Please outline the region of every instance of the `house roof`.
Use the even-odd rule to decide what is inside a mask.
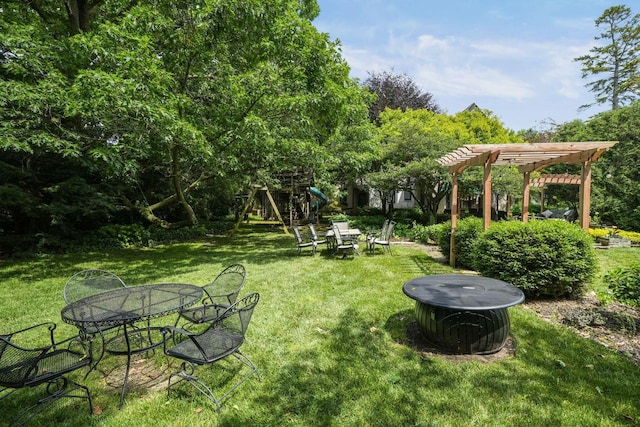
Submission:
[[[534,143],[514,144],[488,144],[466,145],[438,159],[439,163],[448,168],[451,173],[459,173],[471,166],[483,166],[488,160],[491,165],[510,165],[517,166],[521,172],[529,172],[538,171],[548,166],[559,163],[578,164],[587,161],[595,161],[618,141],[600,141],[597,142]]]

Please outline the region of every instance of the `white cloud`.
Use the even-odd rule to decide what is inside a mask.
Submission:
[[[445,94],[449,96],[465,96],[474,97],[483,96],[521,100],[535,95],[528,83],[511,77],[497,69],[480,66],[471,68],[467,67],[448,66],[443,68],[426,68],[417,69],[415,74],[416,80],[435,94]]]
[[[344,48],[344,55],[352,68],[354,76],[366,78],[367,72],[393,69],[400,73],[405,73],[414,78],[419,85],[439,98],[451,96],[487,97],[518,100],[532,99],[540,96],[544,93],[575,100],[584,95],[584,83],[580,78],[580,66],[572,60],[590,49],[587,45],[571,45],[569,41],[535,42],[517,38],[501,39],[474,39],[450,37],[443,38],[428,34],[398,36],[390,32],[385,44],[376,46],[376,50]]]
[[[472,42],[469,46],[477,56],[491,58],[506,58],[527,57],[529,53],[516,44],[510,43],[506,43],[502,41],[482,41],[480,42]]]
[[[433,49],[442,50],[446,50],[449,46],[448,42],[443,39],[439,39],[434,36],[425,34],[418,37],[417,51],[421,51]]]

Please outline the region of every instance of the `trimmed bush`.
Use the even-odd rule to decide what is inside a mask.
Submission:
[[[412,241],[422,243],[437,243],[440,239],[441,234],[444,232],[444,228],[445,224],[434,224],[426,226],[414,222],[410,232],[410,236]],[[449,224],[448,224],[450,229],[450,222]]]
[[[640,264],[633,264],[627,267],[619,267],[612,270],[604,276],[604,281],[608,284],[616,299],[624,303],[635,306],[640,306]]]
[[[596,257],[592,239],[589,234],[578,226],[569,222],[549,220],[550,221],[532,221],[525,223],[514,221],[505,221],[495,223],[479,237],[474,250],[476,270],[485,276],[500,279],[519,287],[528,298],[549,297],[554,298],[572,296],[577,296],[583,293],[586,285],[594,276],[596,269]]]
[[[474,247],[478,237],[483,230],[483,219],[475,217],[468,217],[458,221],[455,234],[456,267],[467,268],[474,269]],[[450,251],[451,221],[442,224],[442,232],[439,237],[438,244],[442,253],[448,257]]]

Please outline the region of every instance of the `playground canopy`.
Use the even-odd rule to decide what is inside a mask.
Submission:
[[[491,215],[491,166],[496,165],[511,165],[517,167],[524,177],[523,192],[522,221],[528,222],[529,198],[531,184],[530,174],[556,164],[579,164],[583,167],[580,179],[579,223],[585,229],[589,228],[590,216],[591,164],[603,155],[607,150],[615,145],[618,141],[602,141],[596,142],[501,144],[490,144],[466,145],[442,157],[438,161],[441,165],[447,167],[452,176],[452,194],[451,221],[452,225],[450,263],[455,266],[455,255],[454,250],[456,221],[458,213],[458,175],[471,166],[484,166],[483,193],[483,218],[485,230],[490,225]]]

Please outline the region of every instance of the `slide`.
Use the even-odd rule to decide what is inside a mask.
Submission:
[[[311,186],[309,189],[312,194],[320,200],[317,201],[312,204],[311,207],[312,210],[318,210],[327,204],[328,199],[326,195],[317,188],[318,187]]]

